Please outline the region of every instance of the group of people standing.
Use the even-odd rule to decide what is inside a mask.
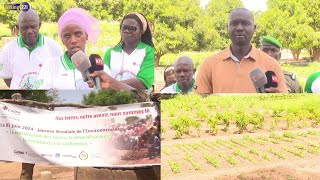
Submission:
[[[303,89],[294,73],[282,70],[278,62],[281,56],[281,50],[282,46],[280,42],[271,36],[263,36],[260,38],[261,44],[260,50],[254,47],[251,43],[252,37],[256,28],[254,22],[253,14],[248,10],[244,8],[237,8],[230,12],[228,20],[228,33],[231,40],[231,45],[219,53],[209,57],[202,63],[195,79],[195,74],[196,70],[193,62],[190,57],[183,56],[178,58],[172,65],[165,69],[164,76],[165,84],[164,88],[159,92],[164,93],[189,93],[191,92],[203,94],[222,93],[256,93],[257,90],[252,81],[249,73],[258,68],[265,72],[269,71],[274,72],[275,76],[273,80],[277,82],[277,87],[268,87],[263,90],[268,93],[302,93]],[[320,93],[320,73],[318,72],[309,76],[306,83],[305,92],[312,93]]]
[[[95,43],[98,39],[101,31],[99,21],[90,15],[86,10],[79,8],[73,8],[66,11],[58,20],[58,35],[66,50],[64,53],[59,44],[53,40],[39,33],[41,25],[37,12],[31,9],[25,12],[23,11],[19,14],[18,21],[20,36],[6,45],[1,53],[0,62],[2,66],[0,73],[0,77],[3,78],[7,86],[11,89],[25,89],[29,90],[42,89],[64,89],[68,90],[83,89],[90,89],[93,85],[92,79],[85,82],[83,77],[72,62],[71,57],[78,51],[86,52],[86,43]],[[125,89],[129,90],[136,89],[150,89],[154,81],[154,47],[148,21],[144,15],[135,11],[124,16],[120,24],[121,41],[115,46],[106,51],[102,60],[104,65],[103,71],[90,74],[91,77],[100,76],[102,80],[102,89]]]
[[[58,20],[58,36],[66,49],[64,53],[59,44],[53,40],[39,33],[41,25],[37,12],[31,9],[26,12],[20,12],[18,20],[20,36],[5,46],[0,57],[1,64],[0,77],[4,79],[6,85],[12,89],[91,89],[94,85],[92,80],[84,80],[83,76],[71,61],[71,57],[78,51],[86,52],[86,44],[97,42],[101,31],[98,20],[90,15],[86,10],[79,8],[73,8],[66,11]],[[257,92],[255,87],[251,80],[249,75],[252,70],[259,68],[265,72],[270,71],[274,72],[277,78],[278,87],[265,88],[265,92],[274,93],[298,93],[303,91],[294,73],[283,71],[277,61],[281,56],[281,43],[269,36],[261,36],[261,50],[256,48],[250,43],[255,30],[254,18],[250,11],[244,8],[236,8],[229,14],[228,25],[228,33],[231,40],[231,45],[219,53],[207,58],[201,65],[196,77],[196,70],[192,58],[185,56],[180,57],[169,67],[164,71],[165,86],[159,93],[188,93],[192,92],[204,94],[221,93],[253,93]],[[96,71],[90,74],[91,77],[99,76],[102,81],[101,85],[102,89],[128,90],[146,90],[151,89],[155,79],[154,45],[152,39],[152,35],[147,18],[141,13],[133,12],[125,15],[120,23],[120,30],[121,38],[119,43],[114,47],[107,50],[102,58],[103,66],[103,71]],[[313,73],[307,81],[305,89],[306,92],[320,92],[320,73]]]

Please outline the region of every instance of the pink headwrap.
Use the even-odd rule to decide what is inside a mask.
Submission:
[[[62,30],[63,30],[65,26],[72,24],[77,25],[83,28],[83,30],[87,33],[88,37],[88,42],[92,43],[96,42],[101,32],[100,27],[99,21],[95,18],[90,15],[87,11],[81,8],[72,8],[70,9],[69,9],[59,18],[58,23],[58,34],[61,40],[62,38]]]

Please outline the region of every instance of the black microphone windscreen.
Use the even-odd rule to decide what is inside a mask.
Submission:
[[[91,63],[91,67],[89,68],[89,72],[92,73],[95,71],[99,71],[103,70],[104,65],[103,62],[102,58],[99,55],[95,54],[91,54],[89,57],[89,59]]]
[[[266,74],[267,80],[267,85],[266,83],[264,87],[267,88],[273,87],[277,88],[278,86],[278,79],[276,75],[273,71],[268,71],[264,74]]]

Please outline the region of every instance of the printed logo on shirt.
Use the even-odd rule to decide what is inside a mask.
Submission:
[[[43,84],[43,80],[41,78],[40,80],[37,78],[38,74],[37,72],[31,72],[24,74],[22,77],[19,85],[20,89],[32,90],[33,89],[39,89],[39,87]]]

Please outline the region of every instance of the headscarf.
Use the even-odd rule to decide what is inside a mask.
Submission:
[[[58,34],[61,40],[62,40],[62,30],[68,25],[72,24],[80,26],[85,31],[88,36],[88,38],[87,42],[91,43],[95,43],[97,40],[101,32],[100,27],[99,21],[95,18],[90,15],[87,11],[81,8],[72,8],[70,9],[69,9],[59,18],[58,23]]]
[[[145,33],[145,32],[147,28],[147,24],[148,26],[146,18],[141,14],[137,12],[130,12],[132,13],[128,13],[127,15],[132,14],[136,15],[140,20],[142,23],[143,28],[142,26],[143,32],[141,33]]]

